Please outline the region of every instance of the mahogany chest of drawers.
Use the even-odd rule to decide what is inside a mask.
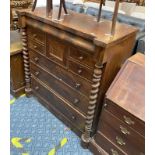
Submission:
[[[107,21],[100,23],[95,22],[93,18],[83,14],[79,14],[71,11],[69,11],[69,15],[62,15],[63,20],[57,21],[55,20],[59,9],[55,7],[52,13],[52,17],[47,18],[45,8],[37,8],[34,12],[27,10],[18,12],[22,35],[25,72],[26,89],[25,90],[27,95],[33,93],[41,102],[45,106],[61,120],[74,130],[80,137],[82,134],[82,141],[88,143],[91,135],[96,131],[97,118],[102,105],[103,96],[123,63],[131,54],[131,50],[135,40],[137,29],[126,25],[118,24],[117,27],[116,35],[112,37],[108,34],[110,31],[111,22]]]
[[[94,151],[94,143],[96,143],[96,146],[100,146],[98,154],[102,154],[101,151],[103,149],[110,155],[145,155],[145,122],[144,118],[145,112],[145,108],[144,104],[145,98],[145,93],[144,89],[145,85],[145,76],[144,59],[144,55],[139,53],[129,58],[123,66],[110,87],[107,92],[104,104],[100,118],[97,132],[92,143],[92,147]],[[97,153],[97,148],[96,151]]]
[[[11,94],[17,97],[24,93],[25,86],[24,69],[23,57],[22,50],[22,44],[20,38],[20,33],[16,31],[11,31],[10,34],[10,90]]]

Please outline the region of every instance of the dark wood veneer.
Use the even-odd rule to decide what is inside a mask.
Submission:
[[[41,82],[40,80],[33,77],[32,80],[32,88],[34,92],[40,95],[43,99],[49,103],[48,106],[56,108],[60,112],[62,116],[66,116],[63,118],[65,119],[67,118],[72,124],[76,128],[81,132],[84,132],[84,127],[85,119],[84,115],[83,115],[74,108],[64,100],[55,92]]]
[[[134,43],[137,30],[136,28],[123,24],[116,24],[116,30],[115,35],[111,36],[111,21],[106,21],[99,23],[95,22],[94,18],[86,15],[68,11],[69,15],[62,15],[62,20],[58,21],[57,18],[58,12],[58,8],[54,7],[50,18],[46,16],[46,8],[36,8],[34,12],[30,10],[19,11],[20,23],[22,30],[23,51],[24,57],[24,63],[26,87],[26,93],[31,92],[36,96],[43,101],[45,106],[52,111],[57,113],[59,110],[61,120],[70,124],[74,124],[77,132],[83,133],[81,137],[83,144],[88,145],[92,136],[95,132],[98,119],[102,106],[102,102],[105,94],[115,76],[119,70],[122,64],[131,54]],[[82,102],[76,108],[71,99],[74,98],[77,97]],[[38,48],[33,48],[35,44],[39,44]],[[39,76],[37,72],[41,72]]]
[[[30,53],[31,60],[32,62],[37,64],[52,74],[57,76],[57,78],[62,80],[63,81],[68,85],[77,91],[83,94],[88,97],[89,97],[90,92],[89,92],[91,89],[91,83],[83,80],[84,79],[79,78],[70,72],[68,72],[63,68],[56,64],[57,63],[52,62],[46,58],[45,58],[38,53],[35,52],[31,50]],[[37,58],[39,59],[36,59]]]
[[[108,90],[105,97],[104,106],[102,107],[102,111],[100,116],[99,121],[97,132],[94,137],[94,141],[91,142],[92,147],[96,147],[96,149],[104,150],[113,155],[118,155],[122,154],[131,155],[145,155],[145,121],[144,116],[145,118],[144,91],[145,93],[144,86],[145,79],[144,72],[145,74],[144,61],[144,55],[138,53],[127,60],[117,75],[115,79]],[[111,149],[114,149],[112,154]],[[95,149],[91,150],[95,152]]]
[[[87,110],[89,98],[83,95],[77,91],[73,89],[67,85],[66,84],[66,83],[61,80],[60,80],[55,76],[51,75],[50,73],[45,70],[44,70],[40,67],[39,66],[32,63],[31,64],[31,71],[33,75],[34,76],[36,77],[51,88],[58,93],[72,105],[80,111],[86,114],[87,112]]]

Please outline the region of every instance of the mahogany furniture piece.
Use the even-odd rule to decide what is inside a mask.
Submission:
[[[133,47],[137,30],[136,28],[126,25],[117,23],[116,27],[116,31],[114,36],[111,35],[111,21],[106,21],[99,23],[95,22],[93,17],[82,14],[76,13],[72,11],[68,11],[69,15],[64,15],[63,11],[61,22],[56,21],[59,10],[57,7],[53,7],[52,17],[46,17],[46,8],[36,8],[33,13],[31,10],[19,11],[19,16],[22,35],[23,46],[24,64],[26,86],[25,91],[28,96],[32,93],[39,99],[44,106],[45,106],[60,119],[70,127],[80,136],[82,135],[82,141],[87,144],[89,143],[91,135],[93,135],[95,131],[99,113],[102,105],[104,95],[121,66],[124,61],[131,55],[131,50]]]
[[[25,86],[24,69],[23,57],[22,50],[22,45],[20,37],[20,33],[17,31],[10,31],[10,77],[11,75],[10,80],[11,81],[10,88],[11,94],[17,97],[24,93]]]
[[[96,155],[105,154],[101,152],[104,151],[111,155],[144,155],[145,151],[145,93],[145,77],[144,58],[144,54],[138,53],[127,60],[125,64],[124,64],[107,92],[104,104],[100,118],[98,127],[97,132],[95,136],[92,140],[90,146],[90,148]]]

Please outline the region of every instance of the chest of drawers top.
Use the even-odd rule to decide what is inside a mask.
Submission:
[[[74,12],[69,10],[69,15],[64,15],[63,11],[62,14],[62,19],[64,20],[57,21],[58,8],[54,7],[52,12],[52,16],[49,18],[46,17],[46,12],[45,8],[37,8],[33,13],[32,11],[28,9],[26,10],[18,11],[19,15],[27,17],[25,25],[26,24],[30,24],[43,30],[49,32],[47,25],[45,28],[44,22],[45,23],[59,29],[60,30],[64,30],[69,33],[75,35],[80,36],[91,41],[96,45],[103,47],[108,46],[115,44],[116,44],[121,40],[126,38],[130,34],[136,33],[137,32],[137,28],[128,25],[116,23],[116,31],[114,36],[113,37],[110,35],[111,25],[112,21],[104,20],[104,22],[97,23],[94,19],[94,17],[83,14],[77,13]],[[33,23],[33,19],[40,21],[39,26],[37,23]],[[61,36],[64,40],[65,35],[66,34],[63,34],[64,36]]]

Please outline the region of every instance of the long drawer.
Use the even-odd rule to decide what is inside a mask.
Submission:
[[[128,127],[132,128],[143,136],[145,136],[145,123],[141,121],[132,115],[127,111],[123,110],[123,109],[116,105],[112,102],[108,100],[106,100],[107,107],[106,105],[105,109],[114,115],[116,116],[114,117],[116,117],[125,123]]]
[[[83,115],[70,105],[64,100],[61,98],[60,97],[57,93],[53,91],[38,79],[36,79],[33,77],[30,79],[32,80],[31,83],[33,92],[37,93],[38,94],[44,98],[50,105],[48,106],[52,106],[54,107],[64,115],[65,117],[66,118],[71,121],[73,125],[82,132],[84,131],[85,119],[84,115]]]
[[[53,62],[43,56],[38,53],[35,52],[31,50],[30,52],[29,50],[30,55],[30,59],[32,63],[33,62],[37,64],[46,70],[54,75],[58,78],[63,81],[68,85],[80,93],[84,94],[85,96],[89,97],[90,92],[91,88],[91,83],[80,78],[79,78],[73,74],[68,72],[67,69],[65,69],[59,66]]]
[[[87,113],[88,105],[89,100],[88,99],[87,97],[79,93],[70,87],[66,85],[63,81],[56,78],[55,75],[52,75],[37,65],[32,62],[31,61],[30,67],[31,65],[31,73],[36,77],[39,79],[49,87],[53,89],[55,91],[65,99],[76,108],[81,111],[85,114]]]
[[[103,114],[102,116],[103,120],[100,120],[99,131],[116,145],[121,148],[124,152],[127,152],[127,154],[136,155],[140,154],[145,152],[145,141],[143,137],[126,126],[124,126],[124,123],[122,123],[119,121],[114,117],[104,110],[105,111],[101,113]],[[102,122],[104,123],[101,123]]]
[[[95,142],[101,147],[110,155],[129,155],[127,154],[120,149],[107,138],[98,131],[96,135],[95,136]],[[131,154],[134,155],[136,154]]]

